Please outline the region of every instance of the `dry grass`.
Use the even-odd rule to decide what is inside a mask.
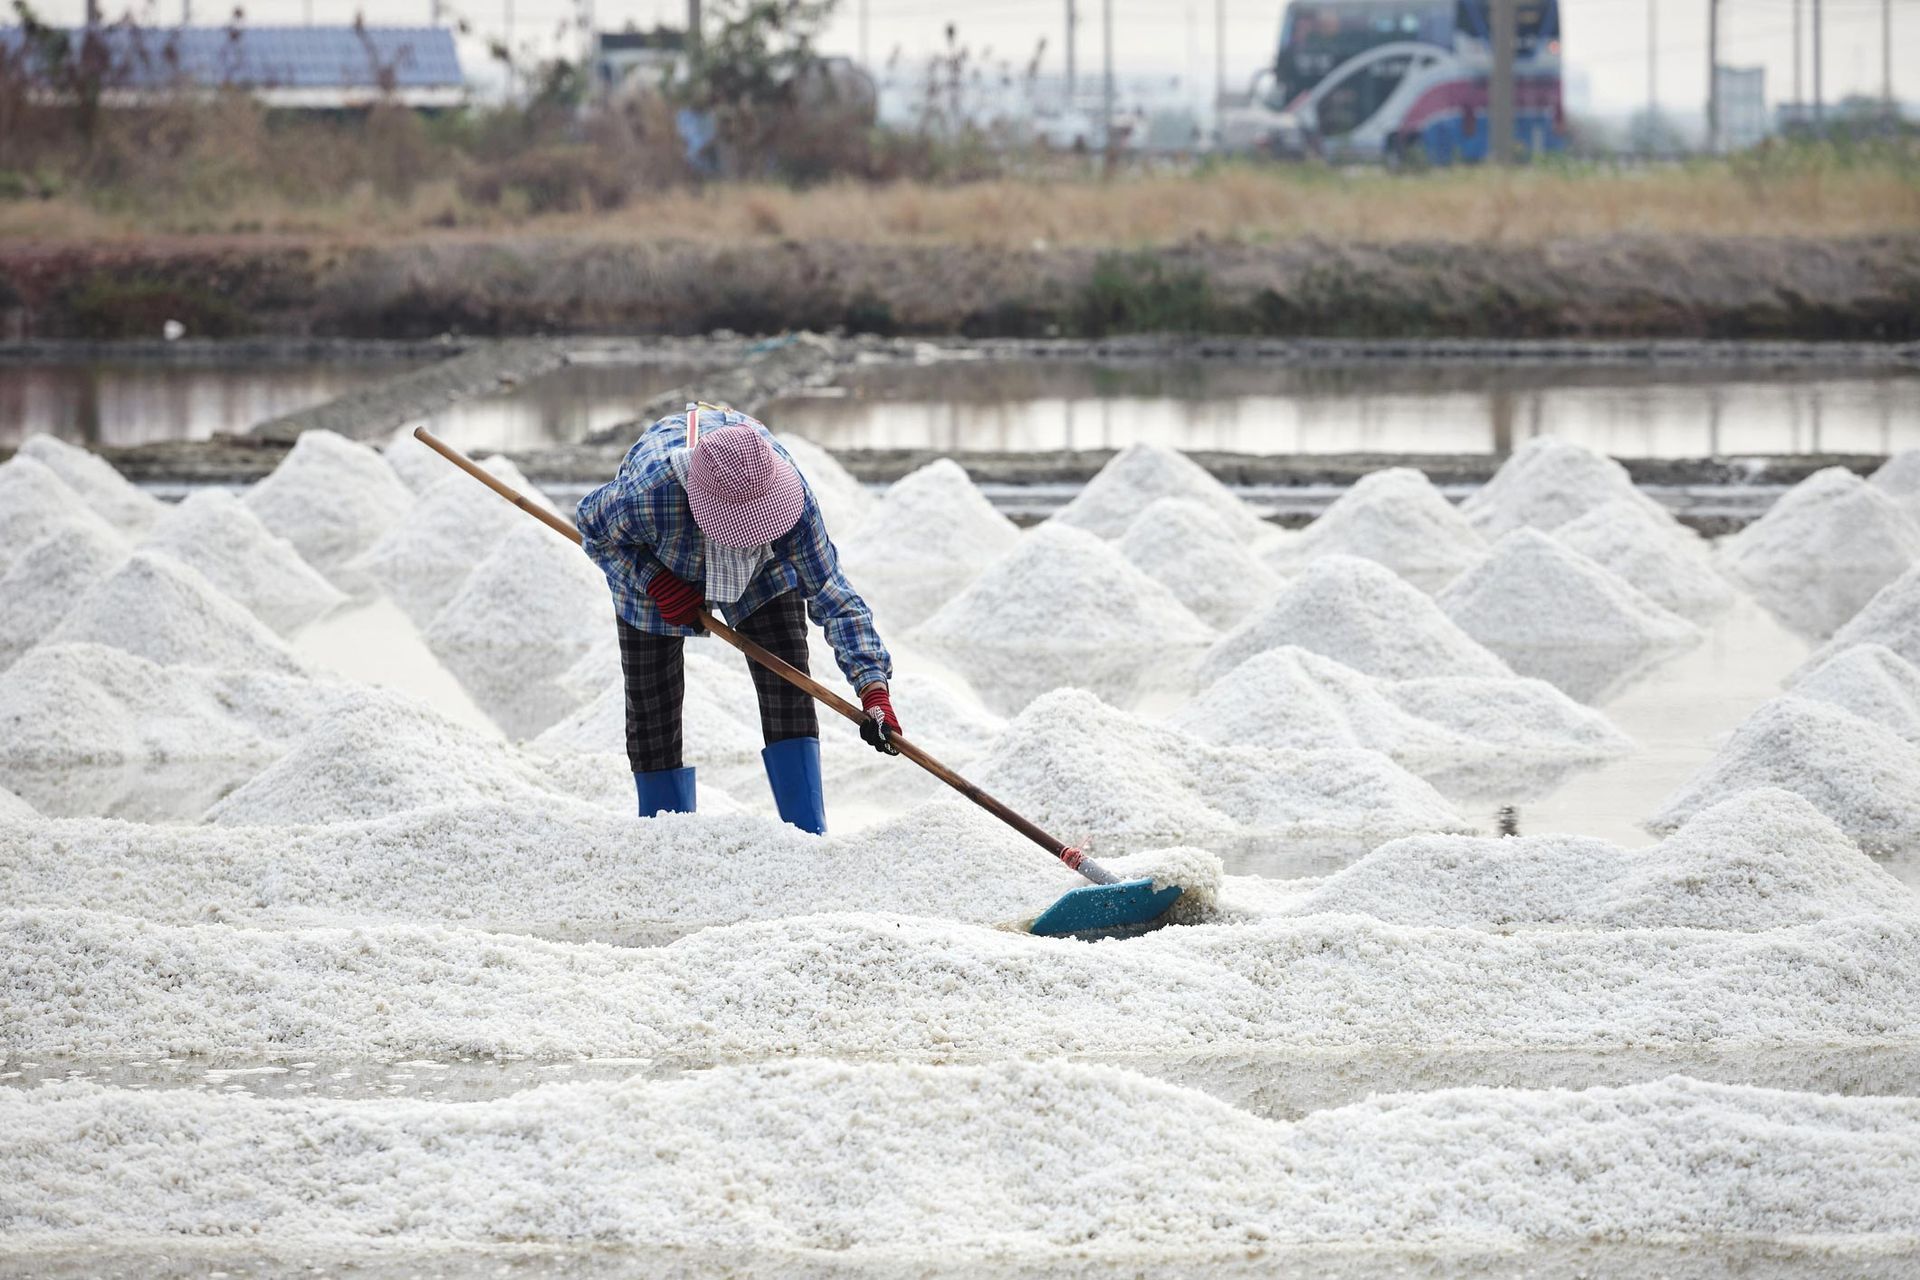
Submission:
[[[1497,175],[1471,169],[1398,177],[1376,172],[1230,167],[1198,173],[1139,173],[1108,183],[1089,178],[1005,178],[953,185],[843,183],[801,190],[769,185],[730,185],[639,194],[615,212],[528,218],[470,203],[448,182],[422,182],[403,199],[382,196],[364,182],[323,203],[244,195],[217,209],[201,202],[154,209],[106,210],[72,199],[0,201],[0,239],[122,239],[157,233],[181,235],[260,233],[366,241],[506,228],[617,240],[747,241],[771,239],[889,243],[957,243],[1009,248],[1045,244],[1132,247],[1205,239],[1260,243],[1310,237],[1349,242],[1428,240],[1515,244],[1626,233],[1830,237],[1920,230],[1920,166],[1906,159],[1845,163],[1818,158],[1649,170],[1539,170]]]

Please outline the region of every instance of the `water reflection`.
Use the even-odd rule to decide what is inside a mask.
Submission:
[[[1920,446],[1920,374],[1903,370],[1492,366],[1397,364],[1320,368],[1191,362],[1119,367],[1067,362],[1014,362],[863,371],[839,394],[792,398],[769,409],[767,419],[834,448],[1036,451],[1116,448],[1142,441],[1186,449],[1254,453],[1505,453],[1528,438],[1550,433],[1620,457],[1695,457],[1745,453],[1885,453]]]

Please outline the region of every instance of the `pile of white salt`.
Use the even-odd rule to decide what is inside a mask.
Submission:
[[[1050,521],[1025,534],[1014,551],[996,563],[912,634],[955,668],[994,711],[1012,715],[1040,694],[1060,687],[1084,687],[1119,705],[1182,682],[1214,632],[1160,583],[1144,574],[1108,543],[1078,529]]]
[[[1868,642],[1842,649],[1793,682],[1791,692],[1797,696],[1831,703],[1864,718],[1880,723],[1908,741],[1920,746],[1920,669],[1884,645]]]
[[[1800,670],[1804,673],[1850,646],[1872,643],[1883,645],[1913,664],[1920,665],[1920,563],[1916,565],[1881,590],[1821,648],[1812,655]]]
[[[305,561],[290,543],[270,532],[243,502],[222,490],[201,490],[190,495],[156,520],[139,549],[164,553],[199,572],[209,583],[246,608],[277,633],[288,636],[345,603],[347,597]]]
[[[1649,511],[1644,504],[1614,498],[1555,529],[1552,537],[1622,578],[1665,609],[1697,623],[1729,607],[1735,598],[1734,590],[1713,566],[1709,550],[1696,534]]]
[[[1272,562],[1283,567],[1296,566],[1326,555],[1349,555],[1378,562],[1429,594],[1437,591],[1484,555],[1489,543],[1419,470],[1408,468],[1391,468],[1370,473],[1351,487],[1297,537],[1277,547]]]
[[[530,738],[561,720],[578,705],[558,682],[612,624],[612,604],[604,577],[576,546],[540,524],[524,518],[471,573],[426,630],[428,644],[479,705],[510,738]]]
[[[1257,547],[1277,532],[1214,476],[1179,452],[1156,445],[1140,443],[1129,446],[1112,458],[1052,520],[1110,539],[1119,538],[1142,510],[1161,498],[1182,498],[1200,503],[1222,519],[1246,547]]]
[[[1611,500],[1632,502],[1661,523],[1678,526],[1670,512],[1638,490],[1623,466],[1574,443],[1542,436],[1529,441],[1513,453],[1490,480],[1462,503],[1461,513],[1488,538],[1497,538],[1520,527],[1552,531]]]
[[[5,574],[25,551],[50,534],[85,529],[94,540],[110,544],[123,541],[118,530],[87,508],[78,496],[59,476],[34,458],[21,453],[0,466],[0,574]]]
[[[992,505],[958,464],[942,458],[919,469],[892,485],[860,528],[836,540],[846,572],[855,589],[873,606],[879,627],[903,629],[919,625],[971,583],[988,566],[1012,550],[1021,538],[1018,528]]]
[[[499,498],[482,484],[432,455],[440,463],[441,477],[422,492],[417,503],[351,564],[351,573],[371,580],[420,627],[427,627],[464,583],[470,573],[514,530],[532,525],[531,517]],[[481,461],[483,468],[533,501],[552,509],[552,502],[531,485],[512,462],[497,455]]]
[[[1742,724],[1709,763],[1673,795],[1645,825],[1654,832],[1670,831],[1716,803],[1743,792],[1772,786],[1801,795],[1869,853],[1893,854],[1920,849],[1920,748],[1887,727],[1826,701],[1789,694],[1766,703]]]
[[[1255,654],[1288,645],[1326,655],[1370,675],[1394,680],[1446,675],[1508,677],[1513,674],[1506,664],[1447,617],[1431,598],[1378,563],[1350,556],[1328,554],[1309,563],[1299,577],[1286,585],[1272,604],[1221,639],[1208,653],[1198,672],[1203,685],[1211,684]]]
[[[1548,534],[1523,527],[1502,536],[1485,559],[1450,584],[1438,597],[1439,606],[1469,635],[1502,658],[1518,674],[1546,679],[1580,701],[1599,702],[1652,663],[1703,638],[1698,627],[1664,608],[1616,574]]]
[[[1162,498],[1151,503],[1135,518],[1117,544],[1121,553],[1150,577],[1161,583],[1199,618],[1216,627],[1231,627],[1254,610],[1271,602],[1283,579],[1250,551],[1243,537],[1217,511],[1189,498]]]
[[[266,624],[191,568],[158,551],[138,551],[76,600],[71,610],[47,636],[45,643],[95,643],[119,648],[162,665],[178,664],[226,669],[252,669],[291,675],[308,674],[308,666]]]
[[[0,822],[22,823],[37,822],[39,816],[33,807],[3,786],[0,786]]]
[[[1290,645],[1258,654],[1224,676],[1170,718],[1173,727],[1215,743],[1283,748],[1354,747],[1379,751],[1448,794],[1520,796],[1546,790],[1571,772],[1627,753],[1634,745],[1602,713],[1580,704],[1547,682],[1513,677],[1437,677],[1400,681],[1371,677],[1330,658]]]
[[[130,482],[100,456],[49,435],[39,434],[30,437],[19,446],[18,454],[42,463],[62,479],[93,512],[127,536],[139,537],[162,515],[165,505]]]
[[[78,599],[124,562],[129,550],[124,540],[96,520],[61,523],[27,546],[0,576],[0,671],[4,669],[56,627]]]
[[[1468,829],[1436,791],[1377,752],[1337,748],[1312,750],[1217,745],[1108,706],[1086,691],[1062,689],[1037,699],[1014,719],[984,757],[976,780],[991,793],[1070,844],[1091,840],[1094,852],[1125,852],[1176,845],[1222,848],[1252,841],[1309,846],[1321,852],[1359,851],[1408,832]]]
[[[1813,474],[1782,496],[1766,514],[1726,540],[1719,550],[1720,565],[1788,627],[1817,639],[1829,636],[1861,610],[1877,592],[1909,570],[1920,557],[1920,525],[1887,493],[1842,467],[1832,467]]]
[[[362,595],[373,588],[364,575],[349,569],[349,563],[405,517],[416,499],[378,452],[327,430],[304,431],[275,471],[249,489],[243,501],[270,531],[290,542],[307,561],[345,591]]]
[[[807,438],[787,433],[777,433],[776,438],[785,449],[804,478],[818,505],[830,535],[836,542],[859,531],[873,513],[877,504],[874,495],[826,450]]]
[[[1870,476],[1870,482],[1896,500],[1916,519],[1920,519],[1920,449],[1911,449],[1891,456]]]

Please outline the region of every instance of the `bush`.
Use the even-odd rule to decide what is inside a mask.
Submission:
[[[1218,328],[1215,304],[1208,276],[1200,269],[1171,266],[1159,253],[1142,252],[1130,254],[1111,253],[1100,256],[1080,294],[1075,315],[1076,325],[1082,336],[1097,337],[1120,333],[1161,332],[1192,333]]]
[[[617,208],[625,203],[635,188],[635,173],[604,152],[588,145],[572,144],[525,152],[472,170],[460,179],[460,192],[472,202],[490,207],[512,206],[531,214],[587,212]]]

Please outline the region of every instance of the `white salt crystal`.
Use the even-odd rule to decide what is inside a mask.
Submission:
[[[1714,568],[1707,548],[1694,533],[1651,514],[1643,504],[1615,498],[1554,529],[1553,537],[1616,574],[1662,607],[1697,622],[1721,611],[1733,603],[1735,592]]]
[[[1235,1258],[1223,1275],[1273,1268],[1268,1250],[1315,1248],[1343,1274],[1385,1274],[1374,1253],[1514,1253],[1543,1240],[1608,1257],[1596,1240],[1714,1254],[1733,1241],[1796,1241],[1784,1257],[1819,1256],[1891,1258],[1920,1228],[1911,1182],[1920,1160],[1920,1104],[1909,1098],[1825,1096],[1669,1079],[1582,1091],[1472,1088],[1380,1096],[1284,1122],[1254,1117],[1208,1095],[1105,1065],[1053,1062],[926,1065],[808,1060],[707,1069],[669,1078],[551,1084],[490,1101],[344,1100],[64,1083],[0,1094],[0,1124],[19,1138],[0,1151],[21,1247],[63,1249],[77,1234],[109,1254],[153,1248],[170,1235],[272,1240],[299,1254],[487,1250],[508,1239],[522,1249],[851,1258],[833,1269],[1004,1274],[1212,1271],[1211,1259]],[[1868,1262],[1851,1273],[1895,1274]]]
[[[166,555],[151,551],[137,551],[122,565],[79,598],[73,608],[47,636],[47,643],[92,642],[120,648],[159,664],[252,669],[291,675],[307,674],[307,665],[255,615],[226,595],[195,570]]]
[[[992,566],[916,631],[913,636],[953,665],[995,711],[1011,715],[1041,693],[1065,686],[1083,687],[1121,703],[1184,679],[1192,662],[1215,634],[1159,583],[1138,570],[1110,545],[1082,531],[1050,521],[1026,533],[1015,550]]]
[[[805,479],[820,509],[830,534],[836,541],[855,534],[872,514],[877,504],[876,497],[826,450],[808,439],[789,433],[778,433],[776,437]]]
[[[1283,569],[1329,554],[1349,555],[1379,562],[1424,591],[1434,593],[1485,554],[1487,541],[1419,470],[1393,467],[1367,475],[1346,492],[1296,538],[1280,546],[1272,560]]]
[[[428,626],[460,588],[470,573],[514,530],[532,526],[530,517],[471,477],[440,461],[442,476],[399,521],[353,562],[351,572],[373,580],[420,628]],[[495,455],[480,462],[489,472],[533,501],[553,510],[553,503],[530,484],[512,461]]]
[[[1055,515],[1052,520],[1110,539],[1119,538],[1142,510],[1158,499],[1173,497],[1195,501],[1215,512],[1249,547],[1270,538],[1274,531],[1250,507],[1211,474],[1179,452],[1158,445],[1139,443],[1124,448],[1097,473],[1074,499]]]
[[[1572,769],[1621,755],[1634,745],[1599,712],[1580,705],[1544,681],[1506,677],[1442,677],[1405,681],[1379,680],[1318,654],[1287,645],[1257,655],[1228,673],[1170,719],[1171,726],[1215,743],[1296,748],[1351,746],[1381,751],[1412,772],[1453,793],[1515,795],[1544,790]]]
[[[1092,840],[1094,850],[1124,852],[1186,844],[1213,847],[1252,840],[1309,844],[1322,849],[1365,849],[1393,836],[1416,831],[1461,830],[1467,826],[1435,791],[1376,752],[1338,749],[1311,751],[1215,745],[1120,711],[1079,690],[1060,690],[1038,699],[1017,717],[987,754],[976,781],[1001,800],[1069,844]]]
[[[403,519],[415,500],[412,493],[376,451],[327,430],[310,430],[302,433],[275,471],[251,487],[243,500],[271,531],[291,542],[304,558],[344,590],[363,595],[371,586],[347,564]]]
[[[1920,746],[1920,669],[1883,645],[1867,642],[1842,649],[1793,683],[1791,691],[1798,696],[1828,702],[1883,725],[1907,740]]]
[[[4,787],[0,785],[0,822],[26,823],[38,821],[39,814],[23,800]]]
[[[428,628],[425,639],[481,707],[511,738],[530,738],[559,721],[576,707],[557,682],[611,624],[612,608],[605,579],[579,549],[532,520],[522,520],[474,570]]]
[[[1586,837],[1555,834],[1503,839],[1418,835],[1389,843],[1322,881],[1287,910],[1297,914],[1350,913],[1406,925],[1532,928],[1767,930],[1863,915],[1902,916],[1917,910],[1912,891],[1862,853],[1835,824],[1799,795],[1776,789],[1757,789],[1732,796],[1700,812],[1656,846],[1631,850]]]
[[[19,446],[19,454],[35,459],[54,471],[95,513],[124,533],[137,538],[160,516],[166,505],[126,480],[113,466],[94,453],[42,433],[30,437]]]
[[[412,435],[412,426],[404,426],[396,430],[393,440],[380,451],[382,456],[405,485],[416,494],[423,495],[441,481],[454,473],[454,468],[448,460]]]
[[[859,529],[837,540],[845,568],[856,590],[871,602],[881,626],[905,629],[919,625],[973,581],[990,564],[1013,549],[1021,537],[1017,526],[996,510],[957,463],[940,458],[894,483]]]
[[[1582,701],[1598,701],[1652,661],[1703,638],[1698,628],[1650,599],[1618,575],[1538,529],[1523,528],[1504,535],[1482,562],[1454,581],[1438,597],[1439,606],[1468,634],[1504,659],[1518,674],[1545,679]]]
[[[208,810],[205,821],[225,826],[294,825],[363,819],[442,805],[496,802],[532,806],[556,806],[566,803],[547,786],[539,770],[498,741],[448,720],[420,704],[386,695],[370,695],[338,708],[270,766]]]
[[[1464,500],[1460,512],[1488,538],[1497,538],[1512,530],[1527,527],[1551,531],[1616,498],[1634,503],[1658,521],[1677,528],[1677,522],[1668,511],[1636,488],[1624,466],[1576,444],[1548,437],[1531,439],[1507,459],[1488,483]]]
[[[80,498],[56,473],[34,458],[19,454],[0,466],[0,575],[8,571],[17,557],[51,533],[83,525],[90,527],[96,541],[119,542],[120,532],[89,509]]]
[[[1726,540],[1718,552],[1721,566],[1785,624],[1811,637],[1828,637],[1861,610],[1880,589],[1901,576],[1920,558],[1920,526],[1886,493],[1841,466],[1816,472],[1782,496],[1766,514]]]
[[[270,532],[244,503],[227,492],[202,489],[166,512],[140,545],[141,549],[161,552],[194,569],[224,593],[246,607],[279,634],[288,636],[345,603],[347,598],[302,558],[290,543]]]
[[[1676,792],[1646,826],[1656,832],[1672,830],[1710,806],[1738,793],[1764,787],[1777,787],[1803,796],[1871,854],[1920,850],[1920,747],[1904,740],[1893,731],[1833,704],[1788,694],[1768,702],[1743,723],[1711,761]]]
[[[97,520],[63,522],[28,546],[0,576],[0,670],[5,668],[64,619],[74,602],[121,564],[130,550],[122,538]]]
[[[1245,541],[1218,512],[1189,498],[1162,498],[1151,503],[1134,519],[1117,545],[1121,553],[1145,573],[1161,583],[1202,620],[1216,627],[1229,627],[1272,600],[1283,580],[1250,551]]]
[[[1844,649],[1859,644],[1878,643],[1892,650],[1909,662],[1920,666],[1920,563],[1881,590],[1822,647],[1814,653],[1800,669],[1804,674]]]
[[[1313,560],[1297,578],[1285,586],[1273,604],[1222,638],[1206,656],[1199,673],[1202,683],[1210,684],[1256,653],[1290,644],[1325,655],[1368,674],[1393,680],[1443,675],[1512,676],[1505,663],[1458,627],[1429,597],[1378,563],[1350,556],[1330,555]]]

